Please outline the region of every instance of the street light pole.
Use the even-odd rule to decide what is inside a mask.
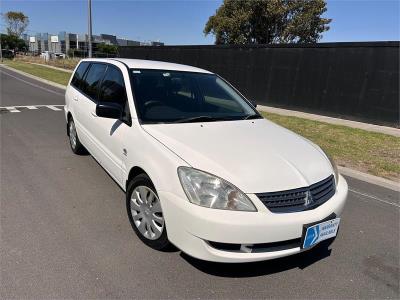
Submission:
[[[1,37],[2,33],[0,30],[0,61],[3,62],[3,58],[2,47],[1,39],[2,41]],[[0,13],[1,16],[4,16],[2,15],[4,14]]]
[[[2,45],[1,42],[1,32],[0,34],[0,61],[3,62]]]
[[[92,22],[91,5],[91,0],[88,0],[88,55],[90,59],[92,56]]]

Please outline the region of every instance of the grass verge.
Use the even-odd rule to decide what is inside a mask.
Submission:
[[[63,85],[67,85],[71,75],[70,73],[65,72],[42,66],[32,64],[19,61],[11,60],[5,60],[4,63],[6,65],[13,68],[44,79]]]
[[[24,62],[32,63],[43,64],[60,68],[68,70],[73,70],[78,63],[82,59],[78,58],[74,58],[56,59],[50,59],[46,63],[44,59],[38,56],[31,56],[17,55],[14,59],[14,60]]]
[[[317,144],[336,161],[338,165],[354,169],[363,172],[393,180],[400,180],[400,138],[384,134],[371,132],[350,127],[330,124],[296,117],[279,115],[265,112],[260,112],[264,117],[305,137]]]

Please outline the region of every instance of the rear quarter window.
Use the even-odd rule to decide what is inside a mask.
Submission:
[[[82,84],[83,77],[86,71],[88,66],[89,66],[89,62],[84,62],[80,63],[76,71],[75,72],[71,81],[71,85],[79,89],[81,88]]]

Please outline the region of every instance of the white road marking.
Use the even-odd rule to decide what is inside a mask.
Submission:
[[[10,110],[8,111],[14,113],[17,112],[21,112],[14,107],[6,107],[7,110]]]
[[[11,107],[20,108],[26,108],[32,106],[30,107],[37,107],[35,108],[46,107],[50,105],[29,105],[31,106],[26,105],[20,105],[18,106],[13,106]],[[62,104],[53,104],[49,106],[59,107],[63,107],[66,105]],[[7,109],[7,106],[3,107],[0,107],[0,109]]]
[[[400,205],[396,203],[390,202],[379,198],[372,195],[366,194],[355,190],[349,189],[349,191],[359,195],[361,195],[368,198],[373,199],[380,202],[394,206],[400,208]]]
[[[32,86],[46,91],[57,95],[64,96],[64,94],[56,92],[56,91],[49,89],[46,88],[36,84],[30,82],[20,78],[8,73],[1,70],[0,73],[6,74],[6,75],[18,80]]]
[[[21,107],[22,108],[25,108],[29,110],[36,110],[42,107],[46,107],[54,111],[62,111],[64,106],[65,105],[61,105],[55,104],[57,105],[36,105],[18,106],[10,106],[0,107],[0,110],[3,111],[5,110],[11,112],[20,112]]]
[[[61,111],[61,109],[51,105],[48,105],[47,107],[52,110],[57,111]]]

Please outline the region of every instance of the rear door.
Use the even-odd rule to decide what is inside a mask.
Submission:
[[[75,72],[68,87],[67,87],[65,96],[67,111],[71,112],[74,119],[76,128],[79,136],[81,136],[80,122],[78,121],[75,111],[80,108],[77,107],[79,98],[81,93],[81,88],[83,79],[88,68],[90,63],[86,61],[80,63]],[[84,141],[80,138],[81,142]]]
[[[77,100],[75,113],[80,129],[80,138],[82,137],[83,144],[96,159],[102,164],[101,158],[100,143],[94,134],[96,127],[97,114],[95,113],[96,109],[96,105],[98,100],[99,86],[104,76],[107,66],[106,64],[102,63],[92,62],[81,84],[81,92]]]

